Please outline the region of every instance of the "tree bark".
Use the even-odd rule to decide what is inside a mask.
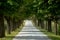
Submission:
[[[3,15],[0,15],[0,38],[5,37],[5,30],[4,23],[4,19]]]

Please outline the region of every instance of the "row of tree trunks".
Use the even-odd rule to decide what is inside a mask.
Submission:
[[[8,34],[11,34],[11,32],[16,30],[18,28],[20,28],[18,27],[22,24],[21,20],[17,21],[14,19],[16,18],[12,19],[9,17],[5,17],[7,21],[8,25],[7,30],[8,28]]]
[[[52,32],[51,24],[51,20],[50,19],[47,21],[46,22],[46,28],[44,25],[44,20],[39,19],[38,22],[38,26],[40,26],[43,30],[44,28],[48,30],[48,32]]]
[[[40,26],[43,30],[44,26],[44,21],[40,19],[38,19],[38,26]]]
[[[0,38],[5,37],[5,31],[4,22],[4,18],[3,14],[0,14]]]
[[[5,16],[2,14],[0,14],[0,38],[6,37],[5,36],[5,29],[4,22],[4,18],[7,20],[8,28],[7,26],[8,34],[11,34],[11,32],[18,28],[20,28],[18,27],[22,24],[23,20],[19,20],[18,22],[13,21],[15,20],[11,21],[13,20],[9,17],[3,17]]]
[[[18,29],[20,25],[21,27],[22,22],[23,24],[22,20],[17,21],[19,22],[14,22],[14,32],[17,27]]]
[[[54,29],[53,29],[55,34],[57,35],[58,33],[59,35],[58,30],[58,25],[57,21],[59,20],[55,20],[55,21],[50,19],[46,20],[45,20],[38,19],[38,26],[40,26],[40,28],[45,29],[49,32],[52,32],[52,20],[54,23]],[[33,21],[35,24],[35,26],[36,24],[37,26],[36,21],[34,18]],[[45,21],[45,25],[44,22],[44,20]]]
[[[52,22],[51,22],[51,19],[49,19],[45,22],[45,24],[44,24],[44,21],[40,19],[38,19],[38,26],[40,26],[42,29],[46,29],[48,32],[52,32],[52,26],[51,25]],[[58,23],[57,23],[57,20],[54,21],[54,32],[57,35],[58,34]],[[45,26],[44,26],[45,25]]]

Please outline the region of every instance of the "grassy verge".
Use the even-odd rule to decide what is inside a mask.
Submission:
[[[54,33],[47,32],[47,30],[42,29],[38,27],[35,27],[38,29],[42,32],[46,34],[47,36],[53,40],[60,40],[60,36],[58,35],[52,34]]]
[[[0,38],[0,40],[12,40],[18,33],[19,32],[20,32],[23,27],[24,26],[19,26],[21,27],[17,29],[10,34],[7,34],[7,32],[5,33],[6,37],[2,38]]]

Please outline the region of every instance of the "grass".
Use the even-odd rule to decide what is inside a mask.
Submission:
[[[53,40],[60,40],[60,36],[58,35],[53,34],[55,33],[47,32],[47,30],[42,29],[38,27],[37,27],[40,31],[44,33],[50,38]]]
[[[19,32],[20,32],[23,27],[24,26],[20,26],[20,28],[12,32],[10,33],[12,34],[7,34],[7,32],[5,33],[6,37],[2,38],[0,38],[0,40],[12,40],[18,33]]]

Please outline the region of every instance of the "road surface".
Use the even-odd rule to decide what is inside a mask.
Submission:
[[[48,38],[47,35],[46,35],[38,30],[38,29],[34,27],[31,21],[32,20],[25,20],[25,25],[21,31],[22,32],[20,32],[15,36],[16,37],[12,39],[15,40],[52,40]]]

